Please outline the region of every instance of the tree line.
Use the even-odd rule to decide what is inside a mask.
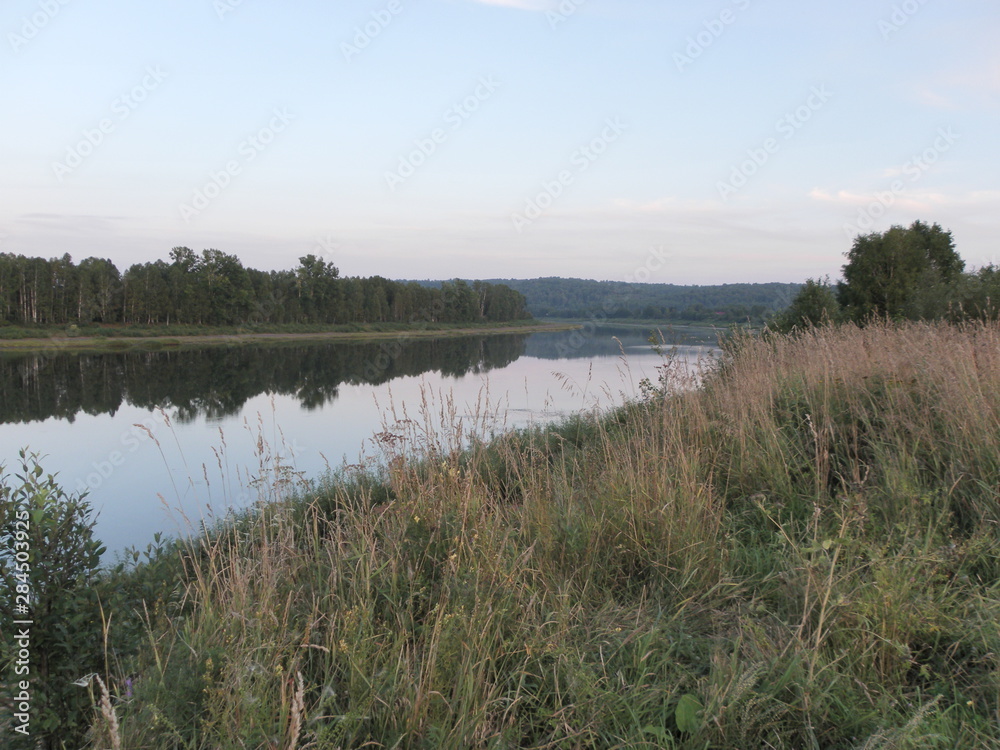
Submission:
[[[992,263],[974,271],[966,271],[965,263],[956,250],[952,233],[938,225],[917,221],[907,228],[896,224],[884,232],[873,232],[857,236],[846,256],[848,261],[842,268],[843,278],[835,283],[825,279],[808,279],[789,307],[774,317],[770,327],[783,331],[828,323],[852,322],[863,324],[873,319],[962,321],[996,319],[1000,302],[1000,269]]]
[[[490,283],[502,283],[525,295],[529,311],[535,317],[550,317],[588,319],[598,315],[614,320],[642,319],[649,320],[727,323],[734,322],[761,322],[776,312],[785,308],[802,286],[797,283],[745,283],[714,285],[691,285],[606,281],[569,278],[549,277],[526,280],[506,279],[491,279]]]
[[[341,277],[335,265],[311,254],[301,257],[293,270],[265,271],[245,267],[237,256],[210,248],[199,254],[187,247],[175,247],[168,259],[131,265],[123,274],[110,260],[91,257],[75,264],[69,254],[50,259],[0,253],[0,323],[9,325],[174,324],[251,326],[255,325],[301,323],[336,325],[358,323],[463,323],[512,321],[529,317],[524,296],[502,284],[453,280],[434,288],[377,277]]]

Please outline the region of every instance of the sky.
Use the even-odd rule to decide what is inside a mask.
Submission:
[[[0,251],[29,255],[110,258],[119,268],[167,257],[173,246],[220,249],[261,270],[293,268],[309,252],[332,261],[344,275],[403,279],[569,277],[690,284],[790,281],[838,275],[854,236],[919,219],[949,229],[968,268],[1000,262],[1000,4],[993,0],[840,0],[834,4],[781,0],[342,0],[173,0],[167,4],[116,0],[6,0],[0,7]]]

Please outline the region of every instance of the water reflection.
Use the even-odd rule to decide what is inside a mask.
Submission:
[[[71,422],[79,415],[115,414],[124,404],[148,409],[167,408],[179,422],[189,422],[202,415],[215,420],[240,413],[247,401],[263,393],[295,397],[306,410],[320,408],[336,400],[342,383],[378,385],[399,378],[432,372],[455,378],[504,368],[524,355],[546,360],[617,356],[640,349],[648,352],[651,328],[614,326],[543,334],[511,334],[441,338],[408,338],[404,336],[366,342],[308,343],[167,350],[135,350],[93,353],[62,352],[55,355],[8,353],[0,355],[0,423],[29,423],[54,418]],[[702,332],[699,339],[686,332],[664,330],[666,345],[711,342],[712,332]]]
[[[704,347],[706,351],[717,349],[718,336],[715,330],[703,328],[697,329],[681,327],[660,327],[637,325],[603,325],[598,327],[587,325],[579,329],[533,336],[526,341],[525,355],[542,359],[569,359],[603,357],[616,357],[634,351],[649,352],[652,341],[666,351],[674,347]]]
[[[295,396],[305,409],[316,409],[336,400],[341,384],[380,384],[397,378],[435,371],[446,377],[459,377],[505,367],[524,354],[527,334],[423,339],[389,339],[371,342],[221,347],[188,350],[63,353],[53,356],[8,354],[0,358],[0,423],[28,423],[54,417],[72,422],[78,414],[114,414],[125,404],[150,409],[161,407],[173,410],[178,421],[190,421],[201,415],[216,419],[238,414],[249,399],[264,393]]]

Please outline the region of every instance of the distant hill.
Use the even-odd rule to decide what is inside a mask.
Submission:
[[[529,312],[535,317],[588,318],[633,319],[728,322],[751,321],[757,324],[773,313],[787,307],[802,285],[791,283],[775,283],[704,285],[684,285],[601,281],[556,277],[531,279],[490,279],[490,283],[503,284],[525,295]],[[436,286],[442,282],[420,282]]]

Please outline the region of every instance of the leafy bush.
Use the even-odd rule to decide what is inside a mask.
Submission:
[[[52,475],[45,475],[36,454],[20,453],[21,470],[12,484],[5,475],[0,482],[0,578],[7,592],[24,591],[26,582],[29,600],[28,613],[17,613],[18,620],[30,620],[31,739],[24,741],[24,747],[34,747],[37,740],[43,748],[81,747],[88,724],[91,703],[89,693],[74,683],[92,673],[103,670],[102,613],[94,585],[104,547],[93,536],[92,508],[83,495],[67,495]],[[5,634],[13,634],[14,607],[7,607],[0,615],[0,629]],[[9,650],[8,661],[13,659],[14,648]]]

